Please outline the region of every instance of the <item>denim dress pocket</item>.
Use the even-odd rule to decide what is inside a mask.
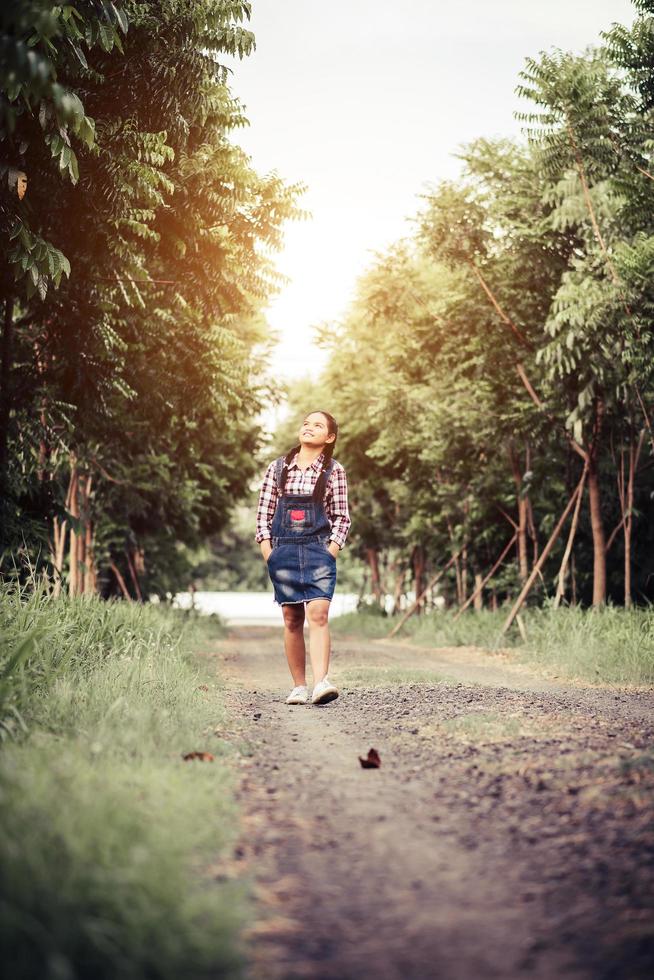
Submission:
[[[336,558],[329,549],[328,545],[329,543],[328,539],[323,539],[322,541],[322,545],[328,556],[335,562],[336,562]]]

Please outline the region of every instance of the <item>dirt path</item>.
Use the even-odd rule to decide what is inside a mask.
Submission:
[[[652,825],[654,693],[559,688],[501,659],[472,651],[432,651],[376,642],[335,641],[330,674],[342,690],[339,700],[323,707],[285,705],[289,682],[280,629],[240,628],[218,646],[218,672],[227,681],[232,737],[239,747],[244,834],[234,856],[235,868],[254,881],[258,916],[248,935],[251,978],[270,980],[310,977],[333,980],[402,980],[553,977],[634,980],[654,974],[654,830]],[[377,748],[383,762],[379,769],[362,769],[357,758]],[[399,670],[425,672],[417,683],[403,683]]]

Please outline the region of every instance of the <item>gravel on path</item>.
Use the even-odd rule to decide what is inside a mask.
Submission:
[[[324,980],[402,980],[502,978],[637,980],[654,975],[654,693],[576,687],[566,689],[488,657],[485,683],[482,651],[424,651],[349,640],[336,642],[329,674],[341,689],[340,698],[324,707],[285,705],[290,681],[283,654],[281,629],[235,629],[214,653],[226,693],[241,776],[239,792],[244,831],[234,854],[234,873],[252,880],[257,915],[246,935],[251,980],[291,980],[308,977]],[[418,683],[383,683],[383,670],[397,665],[443,672],[445,679]],[[378,769],[363,769],[358,761],[374,746],[383,762]],[[338,682],[355,668],[356,683]]]

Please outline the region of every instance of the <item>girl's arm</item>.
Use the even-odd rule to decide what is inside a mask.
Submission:
[[[332,525],[329,541],[335,541],[341,550],[344,546],[351,524],[348,507],[348,490],[346,472],[341,464],[335,462],[325,496],[325,507],[326,513]]]
[[[271,528],[277,500],[277,489],[275,477],[275,460],[267,468],[259,495],[256,518],[256,532],[255,539],[258,544],[271,537]]]

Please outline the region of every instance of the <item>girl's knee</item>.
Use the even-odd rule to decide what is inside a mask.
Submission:
[[[321,606],[317,606],[313,603],[310,603],[307,608],[307,613],[310,627],[313,626],[322,627],[328,624],[329,607]]]
[[[292,632],[303,630],[305,615],[303,606],[296,607],[292,606],[283,606],[283,615],[285,627]]]

